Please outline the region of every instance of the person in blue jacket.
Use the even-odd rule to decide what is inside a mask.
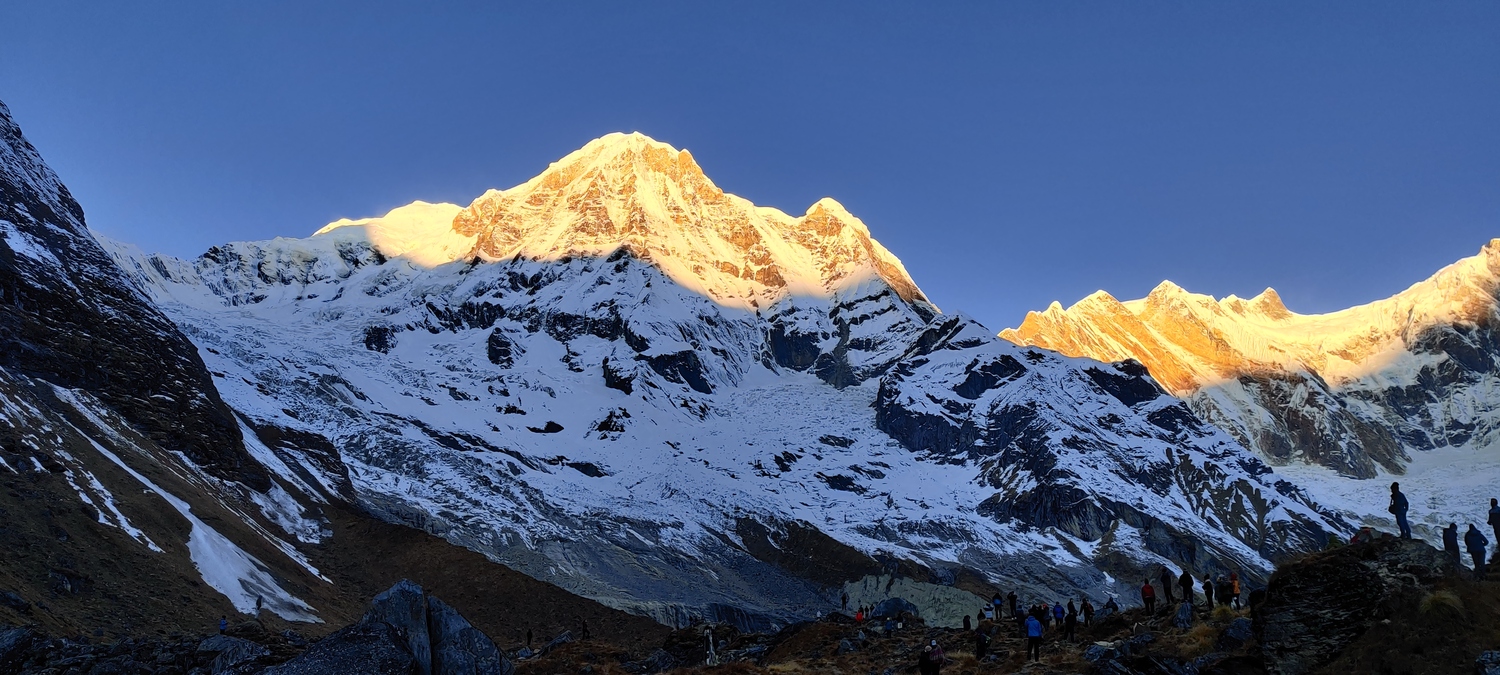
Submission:
[[[1409,503],[1406,497],[1399,489],[1399,483],[1393,482],[1391,486],[1391,500],[1387,510],[1395,516],[1400,532],[1400,539],[1412,539],[1412,533],[1407,518]]]
[[[1052,610],[1052,616],[1059,629],[1062,628],[1065,615],[1065,611],[1063,607],[1060,603],[1054,603]]]
[[[1040,649],[1043,631],[1041,623],[1035,616],[1029,616],[1026,621],[1027,651],[1027,656],[1032,660],[1039,660],[1040,656]]]
[[[1486,547],[1489,542],[1474,525],[1470,524],[1465,537],[1465,544],[1474,562],[1474,571],[1477,578],[1484,578],[1486,560],[1485,555]]]

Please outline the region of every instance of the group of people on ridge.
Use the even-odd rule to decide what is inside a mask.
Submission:
[[[999,622],[1007,612],[1016,624],[1020,635],[1026,639],[1028,660],[1039,660],[1043,637],[1051,630],[1059,631],[1063,639],[1074,641],[1080,623],[1085,627],[1092,626],[1097,611],[1088,598],[1080,598],[1077,604],[1071,599],[1066,602],[1036,602],[1023,609],[1014,591],[1003,598],[999,593],[973,617],[963,616],[963,627],[974,635],[974,657],[982,661],[987,655],[991,638],[984,622]],[[1176,575],[1170,568],[1163,566],[1157,579],[1160,589],[1148,578],[1143,580],[1139,595],[1147,613],[1156,614],[1158,597],[1164,597],[1164,608],[1170,608],[1180,603],[1195,604],[1200,586],[1206,608],[1211,611],[1216,605],[1241,609],[1242,588],[1238,572],[1203,574],[1200,585],[1186,569]],[[1396,517],[1401,539],[1413,538],[1407,518],[1409,502],[1396,483],[1392,483],[1389,511]],[[1482,578],[1485,565],[1485,552],[1489,542],[1472,523],[1463,540],[1473,558],[1475,573]],[[947,658],[936,640],[931,640],[919,655],[919,673],[937,675]],[[1460,555],[1456,524],[1451,523],[1443,532],[1445,550],[1457,565]],[[1500,500],[1492,499],[1487,519],[1500,542]],[[855,613],[856,619],[862,621],[871,617],[874,607],[860,606]],[[1121,610],[1112,596],[1101,609],[1105,616]],[[1250,605],[1255,605],[1257,592],[1251,592]],[[846,610],[849,597],[845,594],[842,599]]]
[[[1482,579],[1486,573],[1486,550],[1490,542],[1474,524],[1470,523],[1463,539],[1463,543],[1473,562],[1473,570],[1476,577]],[[1409,508],[1409,501],[1399,488],[1399,483],[1391,483],[1391,497],[1388,511],[1395,515],[1401,539],[1411,539],[1412,535],[1407,516]],[[1442,531],[1444,549],[1455,566],[1461,566],[1461,557],[1458,534],[1458,524],[1450,522]],[[1500,500],[1491,498],[1487,522],[1492,528],[1496,540],[1500,543]]]

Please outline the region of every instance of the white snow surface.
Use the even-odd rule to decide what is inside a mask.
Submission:
[[[451,205],[411,205],[380,218],[333,223],[311,238],[231,243],[188,262],[104,241],[115,260],[198,347],[225,401],[248,420],[324,436],[336,446],[362,506],[388,519],[422,528],[576,593],[676,624],[729,605],[778,622],[836,608],[837,590],[788,575],[751,558],[748,521],[767,525],[773,545],[788,524],[801,523],[873,558],[906,557],[938,571],[971,568],[999,583],[1104,597],[1114,578],[1095,559],[1096,540],[984,512],[980,505],[1076,485],[1081,499],[1116,504],[1185,536],[1203,540],[1213,561],[1263,575],[1271,568],[1265,553],[1296,539],[1275,527],[1339,528],[1222,432],[1150,422],[1177,414],[1170,396],[1132,405],[1109,395],[1085,371],[1109,365],[1031,352],[1004,342],[970,319],[941,316],[862,222],[831,200],[821,200],[798,219],[718,191],[687,154],[638,135],[611,135],[585,146],[519,187],[487,193],[450,220]],[[902,443],[883,431],[876,404],[887,388],[900,409],[958,428],[1017,407],[1045,410],[1039,440],[1056,461],[1052,470],[1022,466],[999,436],[987,436],[970,451]],[[1008,358],[1026,364],[1024,376],[992,383],[972,397],[955,393],[974,366]],[[285,461],[246,430],[248,450],[281,477]],[[312,473],[319,486],[288,477],[300,492],[334,494],[333,477]],[[260,506],[275,515],[278,497]]]
[[[130,475],[169,504],[190,523],[191,529],[187,544],[190,557],[205,583],[228,598],[239,613],[254,615],[258,610],[258,600],[264,609],[290,621],[321,623],[312,607],[282,588],[266,565],[196,516],[187,502],[164,489],[128,465],[117,455],[102,445],[90,434],[75,426],[74,430],[104,457]],[[111,427],[92,411],[99,404],[87,400],[87,393],[54,387],[56,394],[86,415],[97,429],[107,430]],[[151,543],[153,550],[161,550]]]

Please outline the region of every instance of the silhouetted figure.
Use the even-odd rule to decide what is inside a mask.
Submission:
[[[974,651],[975,659],[982,662],[986,656],[990,639],[988,635],[981,631],[974,632]]]
[[[1399,489],[1399,483],[1393,482],[1391,486],[1391,500],[1387,510],[1395,516],[1400,532],[1400,539],[1412,539],[1412,533],[1407,518],[1409,503],[1406,497]]]
[[[1207,608],[1210,612],[1214,607],[1214,589],[1212,581],[1206,574],[1202,583],[1203,592],[1206,599]]]
[[[847,593],[843,593],[841,596],[841,612],[847,613],[847,606],[849,598]]]
[[[1014,591],[1010,591],[1007,598],[1009,602],[1012,619],[1019,616],[1018,611],[1019,608],[1017,596]]]
[[[1450,523],[1448,527],[1444,528],[1442,531],[1444,550],[1451,561],[1456,567],[1461,565],[1461,551],[1459,541],[1458,528],[1456,523]]]
[[[226,632],[228,627],[227,616],[221,616],[221,618],[219,621],[219,634],[224,635]]]
[[[940,675],[941,668],[945,659],[945,655],[942,649],[937,644],[937,640],[932,640],[924,649],[919,660],[919,672],[923,675]]]
[[[1175,576],[1171,572],[1164,564],[1159,577],[1159,581],[1166,599],[1166,603],[1169,607],[1175,603],[1173,595],[1172,587]]]
[[[973,623],[970,616],[969,617],[966,613],[963,618],[963,628],[965,631],[969,631],[973,629]],[[982,613],[980,616],[982,617]]]
[[[1474,571],[1477,578],[1483,579],[1485,575],[1485,567],[1486,561],[1485,552],[1488,541],[1474,525],[1470,524],[1465,537],[1465,544],[1474,562]]]
[[[533,633],[532,629],[528,628],[526,634],[526,645],[529,650],[532,646],[533,640]]]
[[[1183,602],[1190,604],[1194,601],[1194,582],[1189,572],[1184,570],[1178,580],[1178,585],[1183,595]]]
[[[1145,580],[1140,590],[1142,600],[1148,615],[1155,615],[1155,591],[1149,580]]]
[[[1491,503],[1491,507],[1488,513],[1488,522],[1492,527],[1493,533],[1498,546],[1500,543],[1500,500],[1492,498]]]
[[[1076,612],[1072,608],[1071,600],[1069,604],[1069,609],[1064,619],[1064,626],[1063,630],[1064,638],[1070,641],[1075,641],[1078,616]]]
[[[1095,611],[1089,600],[1086,598],[1082,600],[1081,608],[1081,612],[1083,619],[1083,625],[1087,627],[1091,626],[1092,619]]]

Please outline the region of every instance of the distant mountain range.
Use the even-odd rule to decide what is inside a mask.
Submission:
[[[486,192],[468,206],[415,203],[381,217],[332,223],[309,238],[223,244],[190,261],[91,238],[80,219],[41,216],[29,205],[3,216],[0,273],[50,295],[14,307],[33,328],[28,340],[95,364],[109,385],[4,363],[17,391],[43,389],[52,413],[87,420],[68,456],[85,463],[139,446],[133,460],[147,478],[152,462],[195,476],[193,503],[240,504],[219,529],[253,533],[261,566],[278,566],[287,614],[320,613],[337,580],[319,579],[316,552],[340,541],[335,506],[416,528],[584,598],[675,626],[701,618],[762,630],[837,608],[841,593],[858,605],[899,595],[915,603],[931,623],[955,624],[993,592],[1017,589],[1025,599],[1075,594],[1135,598],[1135,580],[1164,564],[1204,572],[1238,569],[1251,584],[1263,582],[1276,561],[1323,545],[1373,514],[1329,486],[1375,487],[1362,479],[1405,464],[1417,445],[1360,409],[1362,423],[1397,438],[1389,448],[1332,451],[1315,444],[1270,448],[1201,403],[1203,364],[1147,320],[1136,319],[1174,360],[1162,365],[1123,348],[1086,359],[1066,341],[1054,347],[1033,319],[1001,339],[969,318],[940,311],[861,221],[829,198],[795,217],[719,191],[689,154],[637,134],[611,134],[587,144],[519,187]],[[150,432],[151,411],[184,403],[219,425],[128,443],[134,428]],[[147,335],[168,342],[120,365],[76,353],[113,335]],[[113,324],[79,314],[97,292],[64,273],[76,262],[129,298],[131,310],[99,309]],[[17,480],[50,449],[46,432],[5,447],[0,479]],[[37,159],[1,164],[0,181],[27,191],[48,170]],[[146,518],[126,505],[100,532],[148,551],[121,523]],[[18,393],[3,411],[17,430],[41,426]],[[155,545],[181,548],[182,527],[142,532]],[[1337,467],[1347,476],[1282,475],[1306,462]],[[1274,302],[1264,296],[1243,312],[1273,323]],[[1060,308],[1041,315],[1049,327],[1076,326]],[[1118,322],[1099,319],[1104,328],[1072,328],[1079,334],[1116,335]],[[81,317],[73,325],[36,318],[49,312]],[[252,563],[228,574],[254,577]]]

